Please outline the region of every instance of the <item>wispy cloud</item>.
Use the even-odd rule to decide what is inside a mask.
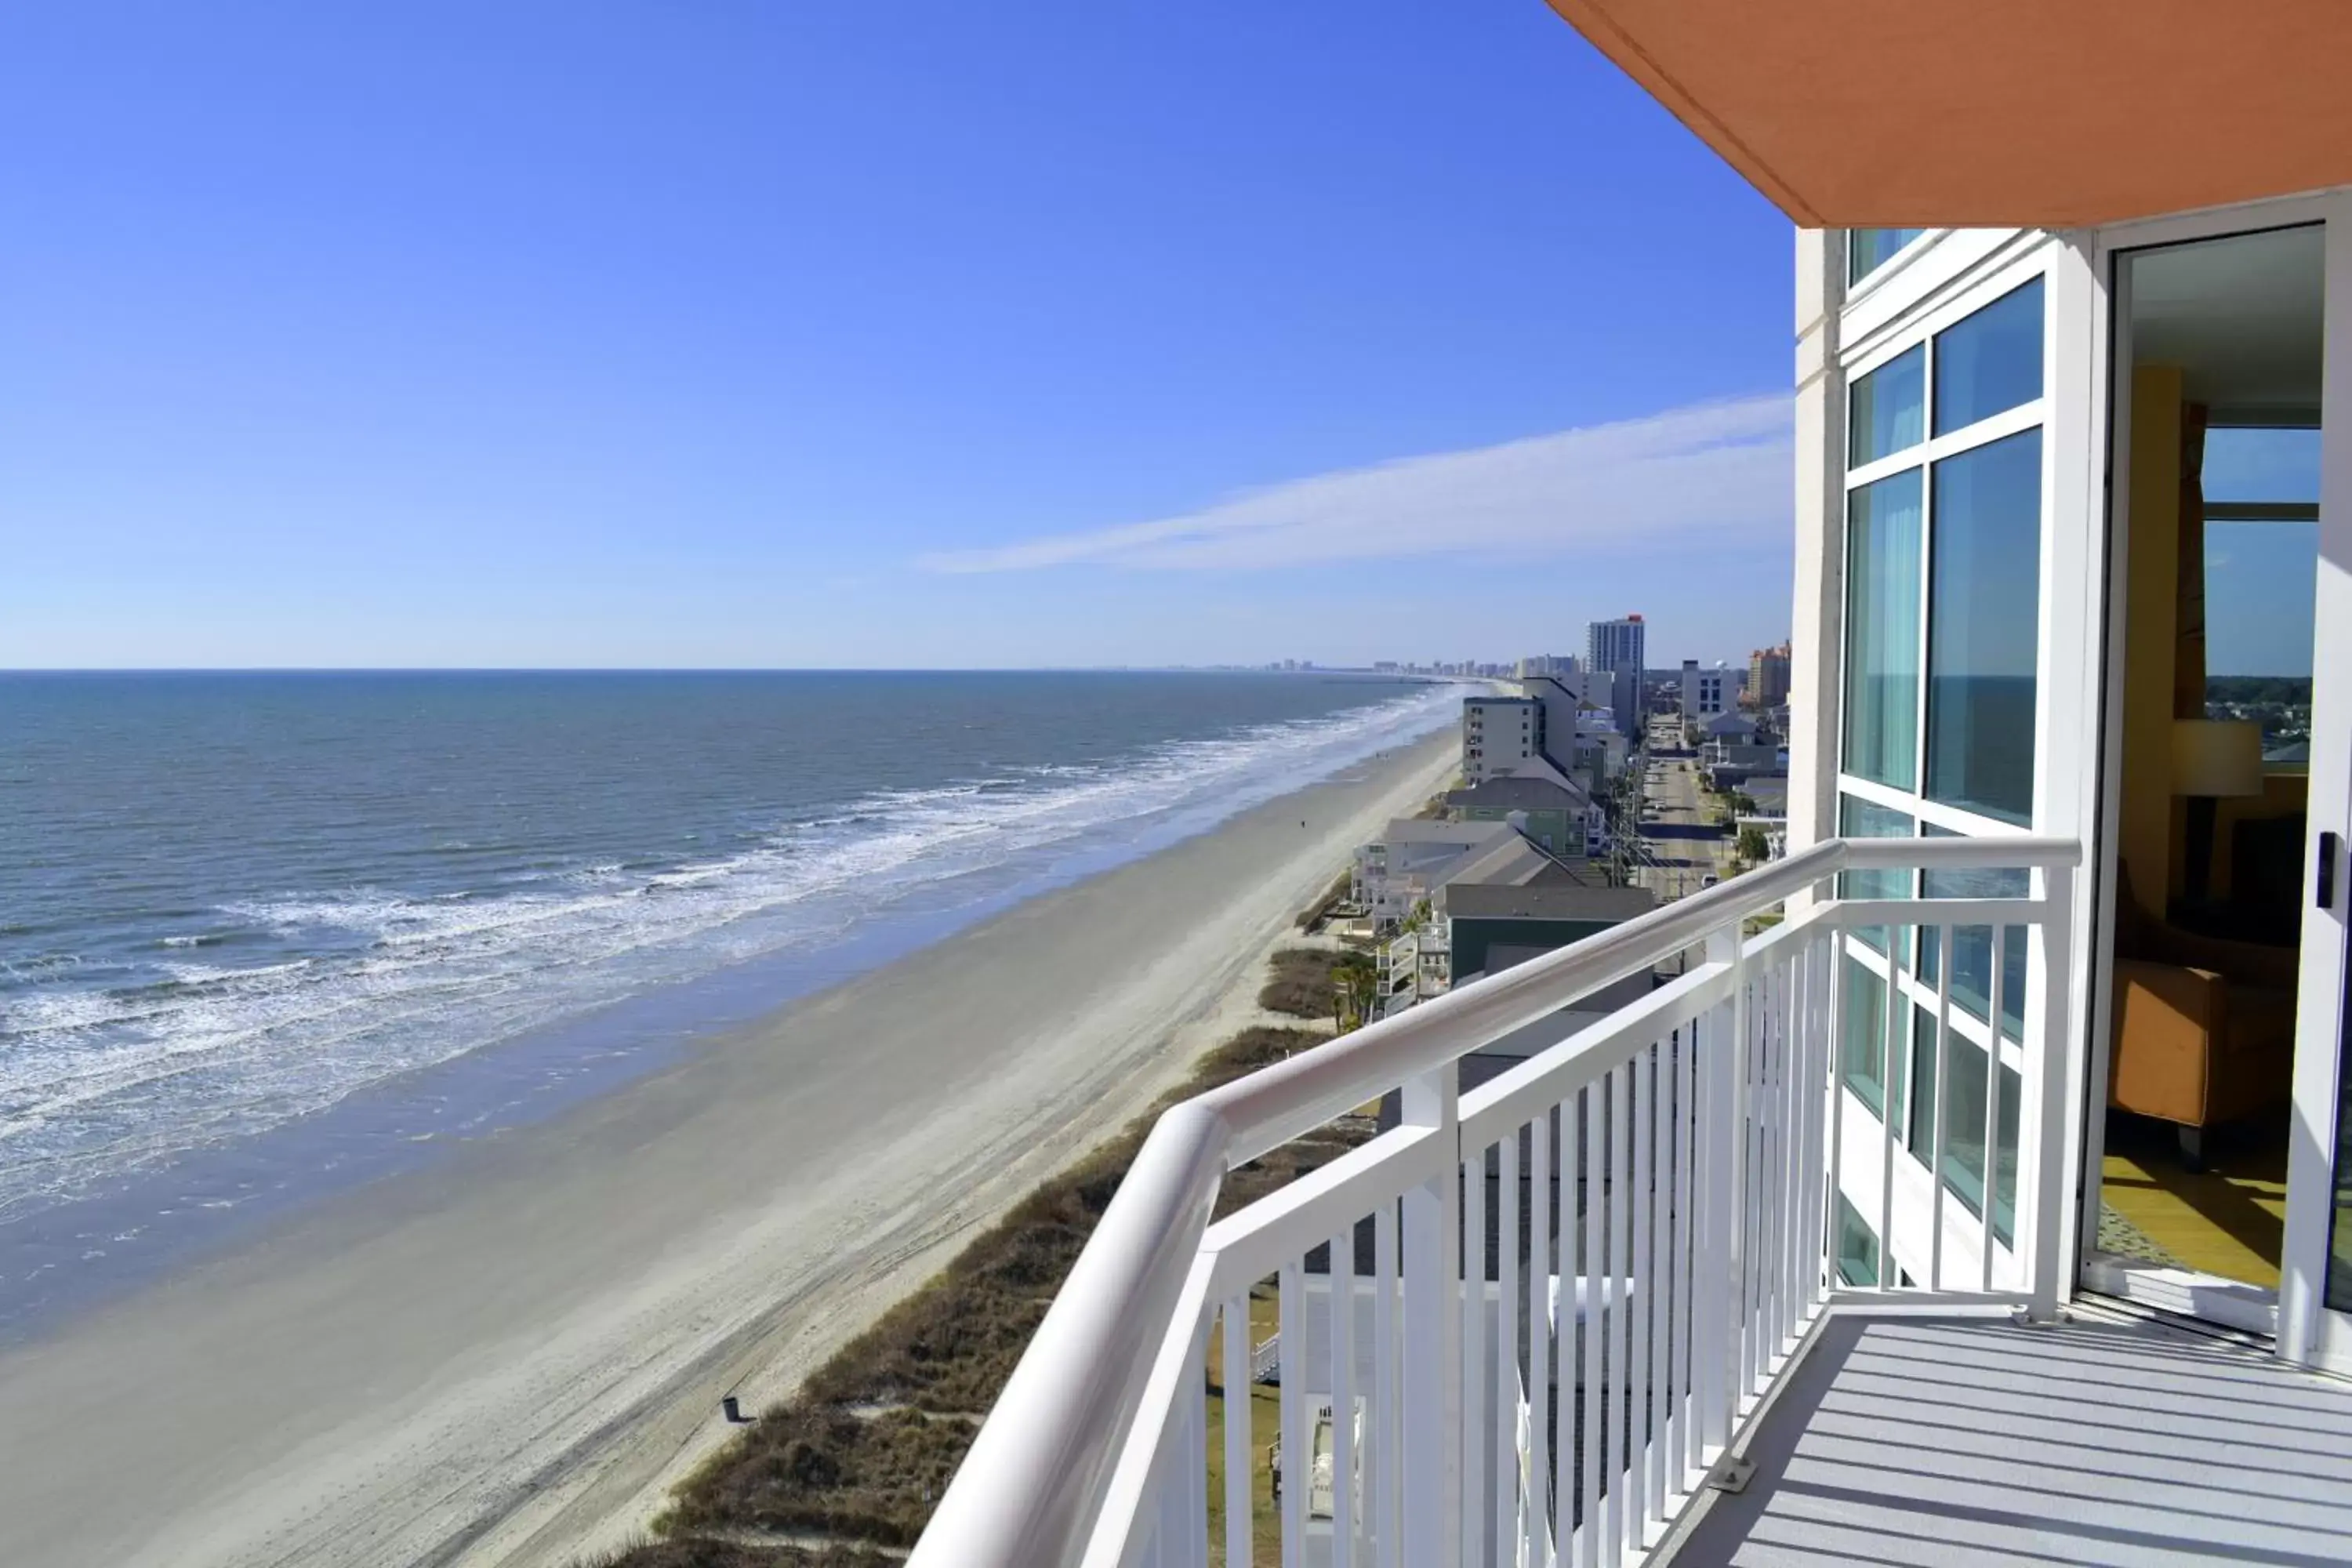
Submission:
[[[1411,458],[1281,483],[1171,518],[1041,537],[994,547],[925,555],[918,564],[942,573],[1013,572],[1086,563],[1139,569],[1271,568],[1332,561],[1467,553],[1524,555],[1654,549],[1723,538],[1785,535],[1791,508],[1791,400],[1786,393],[1698,405],[1629,420],[1572,429],[1471,450]]]

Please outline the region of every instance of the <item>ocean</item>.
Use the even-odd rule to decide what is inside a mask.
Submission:
[[[257,1212],[417,1159],[420,1144],[543,1110],[647,1068],[704,1030],[754,1016],[1025,897],[1141,854],[1451,722],[1460,693],[1446,686],[1339,676],[1186,673],[808,673],[0,674],[0,1328],[218,1232],[223,1214]]]

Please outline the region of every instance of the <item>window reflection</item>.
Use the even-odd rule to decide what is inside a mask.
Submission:
[[[2042,284],[2038,279],[1964,319],[1935,338],[1935,434],[1944,435],[2041,396],[2042,388]]]
[[[2031,821],[2034,769],[2041,521],[2041,431],[2037,428],[1961,453],[1935,465],[1933,551],[1929,584],[1927,776],[1925,793],[1933,799],[2021,824]]]

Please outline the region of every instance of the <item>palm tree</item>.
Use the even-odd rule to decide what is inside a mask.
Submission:
[[[1379,972],[1371,961],[1362,954],[1350,952],[1337,960],[1329,972],[1335,987],[1335,1018],[1343,1033],[1349,1026],[1348,1019],[1352,1018],[1358,1026],[1368,1019],[1378,992]]]

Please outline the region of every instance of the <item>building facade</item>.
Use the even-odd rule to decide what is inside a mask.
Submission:
[[[1645,628],[1642,616],[1636,614],[1612,620],[1593,622],[1589,625],[1586,668],[1594,672],[1610,671],[1614,683],[1610,701],[1620,731],[1631,738],[1639,734],[1641,690],[1645,670]]]
[[[1465,699],[1463,705],[1461,771],[1465,783],[1475,786],[1518,763],[1543,756],[1544,705],[1538,700],[1522,696],[1490,695]]]
[[[1740,695],[1742,704],[1764,710],[1776,708],[1786,702],[1789,689],[1790,647],[1786,642],[1775,647],[1751,651],[1746,687]]]
[[[2095,1289],[2199,1310],[2274,1341],[2289,1357],[2352,1367],[2352,1246],[2327,1237],[2352,1188],[2336,1137],[2285,1145],[2283,1120],[2334,1130],[2347,1125],[2340,870],[2352,739],[2352,631],[2326,613],[2350,580],[2326,563],[2352,559],[2352,357],[2322,321],[2352,307],[2352,200],[2302,196],[2091,229],[1903,229],[1800,233],[1799,594],[1791,692],[1790,847],[1832,837],[2041,834],[2083,840],[2096,892],[2076,912],[2065,1049],[2074,1054],[2068,1167],[2083,1194],[2066,1241],[2081,1279]],[[2003,1103],[2019,1093],[2034,996],[2051,983],[2013,934],[1995,954],[1979,934],[1962,945],[1949,1062],[1907,1046],[1911,1004],[1933,994],[1939,955],[1848,941],[1846,986],[1858,1005],[1894,992],[1893,1017],[1861,1043],[1849,1103],[1870,1119],[1886,1106],[1894,1145],[1924,1161],[1937,1071],[1982,1101],[1989,1051]],[[2149,1269],[2098,1247],[2100,1216],[2146,1213],[2104,1173],[2111,1139],[2136,1158],[2201,1164],[2209,1137],[2289,1167],[2284,1235],[2252,1253],[2190,1243],[2176,1269]],[[2272,651],[2309,690],[2312,750],[2262,763],[2263,736],[2244,733],[2242,777],[2207,786],[2184,771],[2183,745],[2262,728],[2216,703],[2247,637],[2284,618]],[[2230,1026],[2172,991],[2194,973],[2235,1001]],[[2237,588],[2230,560],[2263,551],[2283,564],[2259,592]],[[1902,1261],[1932,1232],[1916,1206],[1883,1243]],[[1981,1176],[1947,1173],[1946,1197],[1973,1204]],[[2156,1223],[2226,1225],[2193,1205]],[[1985,1020],[1994,969],[2001,971],[2000,1028]],[[2013,1130],[2002,1128],[1992,1165],[2014,1163]],[[2179,1152],[2144,1149],[2151,1131],[2179,1136]]]
[[[1727,710],[1738,700],[1738,690],[1727,668],[1719,664],[1712,668],[1701,668],[1696,660],[1683,661],[1681,716],[1686,723],[1696,724]]]

